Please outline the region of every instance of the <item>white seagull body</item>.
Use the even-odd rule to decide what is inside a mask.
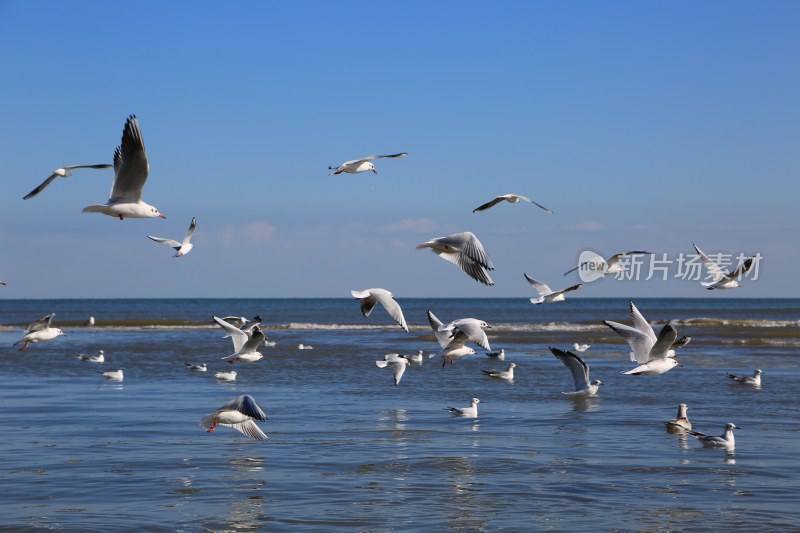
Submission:
[[[392,293],[387,290],[380,288],[372,288],[361,291],[352,290],[351,293],[354,298],[360,299],[361,305],[361,311],[364,317],[368,317],[379,301],[389,314],[401,328],[408,332],[408,328],[400,306],[393,297]]]
[[[97,355],[91,355],[81,354],[76,357],[82,361],[96,363],[102,363],[105,361],[104,354],[104,350],[99,350]]]
[[[591,345],[589,344],[584,344],[574,343],[573,346],[574,350],[578,352],[584,352],[589,349]]]
[[[754,263],[754,258],[748,258],[742,261],[733,272],[729,273],[724,272],[720,266],[703,253],[695,243],[694,247],[697,253],[701,258],[709,273],[712,277],[712,282],[701,282],[708,290],[737,288],[741,286],[739,279],[747,273],[752,267]]]
[[[505,371],[489,370],[482,370],[483,373],[492,378],[496,378],[504,380],[511,382],[514,380],[514,369],[516,366],[516,364],[512,362]]]
[[[380,368],[385,368],[388,366],[393,369],[394,379],[394,384],[398,385],[405,371],[406,367],[411,364],[409,360],[396,354],[387,354],[384,358],[384,360],[378,360],[374,363]]]
[[[115,176],[110,197],[107,203],[87,206],[82,212],[97,212],[122,219],[127,218],[167,218],[155,208],[142,200],[142,192],[149,173],[149,165],[145,151],[141,131],[136,117],[132,115],[126,120],[120,146],[115,150],[114,159]]]
[[[628,251],[615,254],[607,259],[605,259],[598,255],[593,257],[592,261],[586,261],[571,269],[564,273],[565,276],[574,271],[591,263],[598,264],[601,266],[596,271],[606,276],[619,273],[624,271],[626,266],[623,260],[634,255],[652,255],[652,252],[644,251]]]
[[[429,248],[440,257],[456,265],[470,277],[487,286],[495,285],[487,271],[494,269],[491,259],[476,236],[470,232],[463,232],[444,237],[435,238],[417,246],[416,249]]]
[[[666,422],[667,430],[673,433],[681,433],[692,430],[692,425],[687,416],[687,404],[681,403],[679,406],[678,412],[676,418]]]
[[[329,175],[345,173],[354,174],[369,171],[378,174],[372,161],[382,158],[399,158],[406,157],[408,154],[404,152],[401,153],[388,155],[374,155],[365,157],[360,159],[347,161],[337,166],[329,166],[328,168],[332,171]]]
[[[120,370],[103,372],[101,373],[106,379],[118,381],[123,381],[124,377],[123,370],[119,369]]]
[[[408,360],[409,360],[410,363],[420,364],[420,366],[423,362],[423,357],[424,351],[419,349],[417,354],[412,354],[404,355],[400,356],[403,357]]]
[[[298,343],[297,349],[302,350],[313,350],[314,348],[313,346],[300,343],[299,345]]]
[[[747,376],[739,376],[731,374],[727,376],[735,382],[743,385],[747,385],[755,387],[761,387],[761,377],[764,372],[760,369],[755,369],[753,377]]]
[[[200,364],[184,363],[188,370],[200,372],[207,372],[207,364],[205,363]]]
[[[505,357],[505,354],[504,349],[502,349],[498,351],[490,351],[485,353],[487,357],[499,360],[500,361],[504,361]]]
[[[262,421],[267,420],[266,414],[251,395],[241,395],[226,403],[213,413],[203,416],[199,425],[209,432],[214,432],[218,425],[231,427],[245,435],[260,441],[269,439],[255,423],[254,420]]]
[[[427,312],[429,323],[441,347],[446,348],[455,344],[462,346],[466,342],[470,341],[491,352],[489,341],[484,329],[492,329],[487,323],[481,320],[472,318],[465,318],[456,320],[445,325],[429,310]],[[441,355],[441,352],[437,354],[430,354],[429,358]]]
[[[553,211],[525,196],[513,194],[507,194],[498,196],[492,200],[474,209],[473,212],[482,212],[504,201],[515,204],[521,201],[524,201],[535,205],[548,213],[553,213]]]
[[[478,415],[478,410],[477,406],[481,401],[477,398],[472,398],[470,407],[457,408],[448,406],[446,409],[451,412],[455,416],[459,416],[467,418],[476,418]]]
[[[99,169],[103,169],[112,168],[112,165],[108,164],[97,164],[93,165],[77,165],[67,166],[55,169],[51,175],[42,183],[32,191],[22,198],[27,200],[36,196],[58,177],[66,178],[72,175],[72,170],[84,168]]]
[[[553,354],[571,373],[574,384],[574,392],[563,392],[561,393],[575,396],[595,396],[602,382],[598,380],[591,381],[589,366],[577,355],[569,351],[566,351],[551,347],[550,349]]]
[[[13,344],[13,347],[20,343],[24,343],[20,350],[25,351],[30,343],[36,343],[48,341],[58,337],[67,335],[61,329],[51,327],[51,322],[56,313],[51,313],[28,325],[24,332],[25,334],[21,339]]]
[[[730,449],[735,447],[735,440],[733,432],[734,429],[741,429],[733,423],[727,423],[723,435],[719,436],[710,436],[700,432],[690,431],[690,434],[698,438],[704,447],[725,447]]]
[[[540,297],[530,299],[531,303],[535,304],[560,302],[566,300],[565,293],[579,289],[582,284],[577,284],[560,291],[554,291],[547,285],[535,279],[524,273],[524,277],[532,287],[536,290]]]
[[[230,334],[233,343],[234,353],[228,356],[222,358],[233,364],[237,361],[250,362],[254,362],[259,360],[264,356],[256,350],[266,338],[258,326],[254,326],[249,334],[218,317],[214,317],[214,320]]]
[[[216,372],[214,375],[215,378],[222,381],[236,381],[237,371],[231,371],[229,372]]]
[[[635,375],[644,374],[648,375],[665,373],[676,366],[683,366],[674,359],[675,352],[672,348],[677,338],[677,330],[669,323],[663,326],[657,338],[652,327],[632,301],[629,305],[634,327],[612,321],[604,320],[605,324],[627,341],[632,351],[632,359],[641,364],[633,369],[622,373]]]
[[[176,255],[173,257],[180,257],[187,254],[193,249],[193,245],[190,241],[196,227],[196,219],[192,218],[189,228],[182,242],[175,241],[175,240],[157,237],[148,235],[148,238],[158,243],[166,244],[177,251]]]

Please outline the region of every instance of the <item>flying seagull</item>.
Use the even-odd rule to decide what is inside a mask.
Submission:
[[[77,165],[67,166],[55,169],[51,175],[46,180],[25,196],[22,198],[25,200],[31,199],[37,195],[53,182],[58,177],[66,178],[72,175],[72,170],[84,168],[99,169],[103,169],[112,168],[112,165],[108,164],[97,164],[93,165]]]
[[[478,238],[472,232],[463,232],[430,240],[417,246],[416,249],[430,248],[436,254],[459,267],[468,275],[482,284],[490,286],[495,284],[486,271],[495,269],[492,262]]]
[[[166,218],[157,208],[142,201],[142,191],[149,173],[149,165],[139,124],[134,114],[126,120],[120,146],[115,150],[114,159],[115,178],[113,183],[110,197],[106,203],[91,205],[84,208],[82,212],[101,213],[124,220],[124,218]]]
[[[624,374],[637,375],[643,374],[648,375],[661,374],[670,370],[676,366],[683,366],[674,359],[674,351],[672,347],[677,338],[677,330],[669,323],[663,326],[657,337],[652,328],[632,302],[630,302],[630,308],[634,323],[633,327],[613,321],[604,320],[603,323],[625,339],[628,343],[633,353],[632,357],[640,365],[633,369],[622,373]]]
[[[267,415],[251,395],[241,395],[226,403],[214,412],[202,417],[200,425],[209,432],[214,432],[218,425],[231,427],[245,435],[260,441],[269,439],[255,423],[254,420],[262,421],[267,420]]]
[[[56,313],[51,313],[28,325],[24,331],[25,336],[13,344],[13,347],[20,343],[24,343],[20,350],[25,351],[30,343],[36,343],[48,341],[54,339],[59,336],[67,336],[61,329],[51,327],[51,322]]]
[[[563,392],[563,394],[573,395],[592,396],[596,395],[602,382],[599,380],[590,381],[589,372],[589,367],[579,356],[572,352],[550,347],[549,349],[558,360],[566,367],[570,370],[574,383],[574,392]]]
[[[503,201],[506,201],[513,204],[523,201],[528,202],[537,206],[548,213],[553,213],[553,211],[525,196],[513,194],[507,194],[498,196],[492,200],[474,209],[472,213],[485,211]]]
[[[481,320],[472,318],[464,318],[453,321],[445,325],[428,309],[427,314],[429,323],[441,347],[445,348],[449,345],[455,342],[461,342],[461,344],[470,341],[491,352],[491,349],[488,338],[484,330],[492,328],[487,323]],[[430,354],[429,358],[433,357],[440,354]]]
[[[539,297],[530,299],[531,303],[535,304],[548,303],[553,303],[566,300],[565,293],[579,289],[582,284],[577,284],[560,291],[554,291],[547,285],[535,279],[524,273],[524,277],[537,292]]]
[[[709,273],[712,277],[712,282],[700,282],[708,290],[737,288],[741,286],[739,279],[751,269],[754,263],[754,258],[751,257],[743,260],[732,273],[725,273],[720,266],[703,253],[695,243],[694,247],[697,253],[701,258]]]
[[[254,362],[259,360],[264,356],[256,350],[265,339],[267,338],[258,326],[254,326],[249,334],[218,317],[213,319],[229,333],[233,343],[234,353],[228,356],[222,357],[232,365],[237,361],[250,362]]]
[[[388,366],[392,366],[394,377],[394,384],[398,386],[407,366],[411,364],[409,360],[397,354],[389,354],[384,357],[384,360],[380,360],[374,361],[379,368],[385,368]]]
[[[386,155],[374,155],[355,160],[347,161],[337,166],[329,166],[328,169],[332,171],[329,175],[335,174],[337,175],[343,172],[351,174],[359,173],[367,171],[371,171],[377,175],[377,171],[372,161],[381,158],[400,158],[405,157],[408,155],[405,151],[401,153]]]
[[[360,299],[361,305],[361,310],[364,317],[368,317],[379,301],[384,308],[401,328],[408,332],[408,327],[405,320],[400,306],[393,297],[392,293],[387,290],[380,288],[371,288],[362,291],[352,290],[351,293],[354,298]]]
[[[605,259],[598,255],[594,257],[589,261],[585,261],[564,273],[564,276],[580,268],[584,268],[590,264],[600,265],[593,269],[605,276],[618,273],[625,270],[625,265],[622,260],[635,255],[652,255],[652,252],[644,251],[627,251],[615,254],[607,259]]]
[[[175,240],[157,237],[148,235],[148,238],[158,243],[166,244],[176,250],[177,254],[173,257],[180,257],[187,254],[193,249],[193,245],[190,241],[196,227],[196,219],[192,218],[189,228],[182,242],[175,241]]]

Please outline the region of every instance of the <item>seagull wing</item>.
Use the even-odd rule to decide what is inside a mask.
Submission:
[[[158,243],[164,244],[176,249],[181,249],[179,248],[183,245],[175,240],[163,238],[148,235],[148,238]]]
[[[652,252],[644,251],[628,251],[624,252],[621,252],[613,255],[607,260],[607,264],[609,268],[614,265],[620,262],[621,259],[626,258],[633,255],[641,254],[648,255],[652,255]]]
[[[262,421],[267,419],[267,415],[252,396],[248,395],[240,395],[221,407],[220,410],[234,410],[239,412],[256,420]]]
[[[132,114],[127,120],[124,128],[120,146],[115,150],[114,161],[115,177],[109,202],[130,202],[135,203],[141,200],[143,188],[149,173],[149,166],[138,121]]]
[[[25,196],[23,197],[24,201],[34,197],[37,195],[54,181],[61,174],[54,172],[41,184]],[[103,169],[112,167],[112,165],[106,164],[99,164],[95,165],[77,165],[62,167],[65,170],[71,170],[81,168]]]
[[[638,330],[648,335],[652,340],[654,344],[657,339],[656,335],[651,325],[644,317],[632,301],[629,304],[631,316],[633,320],[633,327]]]
[[[657,340],[650,351],[648,361],[663,359],[667,358],[670,349],[677,338],[677,331],[675,327],[668,323],[662,327]]]
[[[499,196],[490,201],[483,204],[474,209],[473,212],[480,212],[488,209],[492,207],[505,200],[505,197]]]
[[[354,162],[359,163],[363,162],[370,161],[377,159],[384,158],[400,158],[405,157],[408,155],[405,151],[401,153],[384,155],[374,155],[365,157]]]
[[[754,263],[754,258],[751,257],[746,259],[738,265],[736,269],[725,277],[732,280],[740,277],[747,273],[752,267]]]
[[[397,361],[392,363],[393,367],[394,377],[394,384],[398,385],[405,371],[408,363],[404,360],[402,361]]]
[[[50,327],[52,320],[56,313],[52,313],[45,316],[32,323],[28,324],[26,331],[28,333],[37,331],[41,331],[46,329]]]
[[[249,337],[239,351],[241,353],[247,353],[256,352],[258,347],[262,343],[267,339],[265,335],[258,326],[254,326],[251,331],[252,331]],[[247,336],[246,332],[244,336]]]
[[[381,289],[377,290],[373,288],[371,293],[382,305],[393,319],[407,332],[409,331],[400,306],[393,297],[391,292]]]
[[[546,207],[533,200],[532,199],[525,196],[509,194],[504,196],[509,197],[515,197],[519,199],[530,203],[534,205],[535,205],[548,213],[553,213],[553,211]]]
[[[484,269],[485,268],[460,252],[456,253],[440,252],[436,254],[446,260],[456,265],[471,278],[485,285],[490,286],[494,284],[492,279]]]
[[[196,228],[196,218],[193,217],[188,230],[182,242],[182,245],[189,243],[192,236]]]
[[[711,260],[706,254],[702,252],[696,244],[693,244],[694,247],[697,253],[701,258],[704,264],[711,275],[714,283],[723,279],[726,275],[725,273],[718,264]]]
[[[558,291],[552,294],[562,294],[573,291],[577,290],[583,285],[581,284],[576,284],[560,291]]]
[[[372,311],[375,307],[378,301],[377,297],[368,289],[363,291],[351,291],[352,296],[356,298],[360,299],[360,305],[361,311],[364,317],[369,317]]]
[[[429,309],[427,313],[429,323],[434,333],[441,348],[445,348],[451,341],[451,331],[447,329],[442,330],[443,324]]]
[[[223,319],[215,316],[213,318],[230,336],[233,342],[234,350],[235,353],[239,353],[246,342],[247,342],[248,338],[247,334]]]
[[[588,365],[577,355],[573,352],[561,350],[556,348],[549,348],[554,356],[560,360],[562,364],[570,370],[574,381],[575,391],[579,391],[590,387],[589,369]]]
[[[535,279],[524,273],[524,277],[528,282],[537,292],[541,296],[549,295],[553,293],[552,289],[547,285]]]
[[[491,348],[486,333],[480,326],[477,320],[471,319],[461,319],[452,323],[453,329],[459,331],[465,335],[467,339],[477,344],[486,350],[491,351]],[[453,335],[453,340],[448,344],[452,344],[458,337],[457,335]]]
[[[605,320],[602,322],[609,327],[628,342],[638,363],[643,364],[648,361],[651,350],[655,343],[655,341],[645,333],[635,328],[616,322]]]
[[[226,425],[233,428],[247,436],[262,441],[266,441],[268,438],[252,419],[236,424],[219,424],[224,426]]]

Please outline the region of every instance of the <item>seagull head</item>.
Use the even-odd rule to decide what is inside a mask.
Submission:
[[[368,165],[369,169],[374,173],[377,174],[377,171],[373,163],[369,162]]]
[[[57,336],[66,336],[66,334],[60,329],[56,329]]]
[[[602,381],[600,380],[593,380],[591,383],[591,385],[597,386],[602,385]]]

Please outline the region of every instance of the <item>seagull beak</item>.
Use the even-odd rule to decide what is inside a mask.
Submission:
[[[377,170],[374,168],[371,169],[374,174],[377,174]]]
[[[160,217],[158,218],[166,219],[166,216],[162,214],[157,215]]]

